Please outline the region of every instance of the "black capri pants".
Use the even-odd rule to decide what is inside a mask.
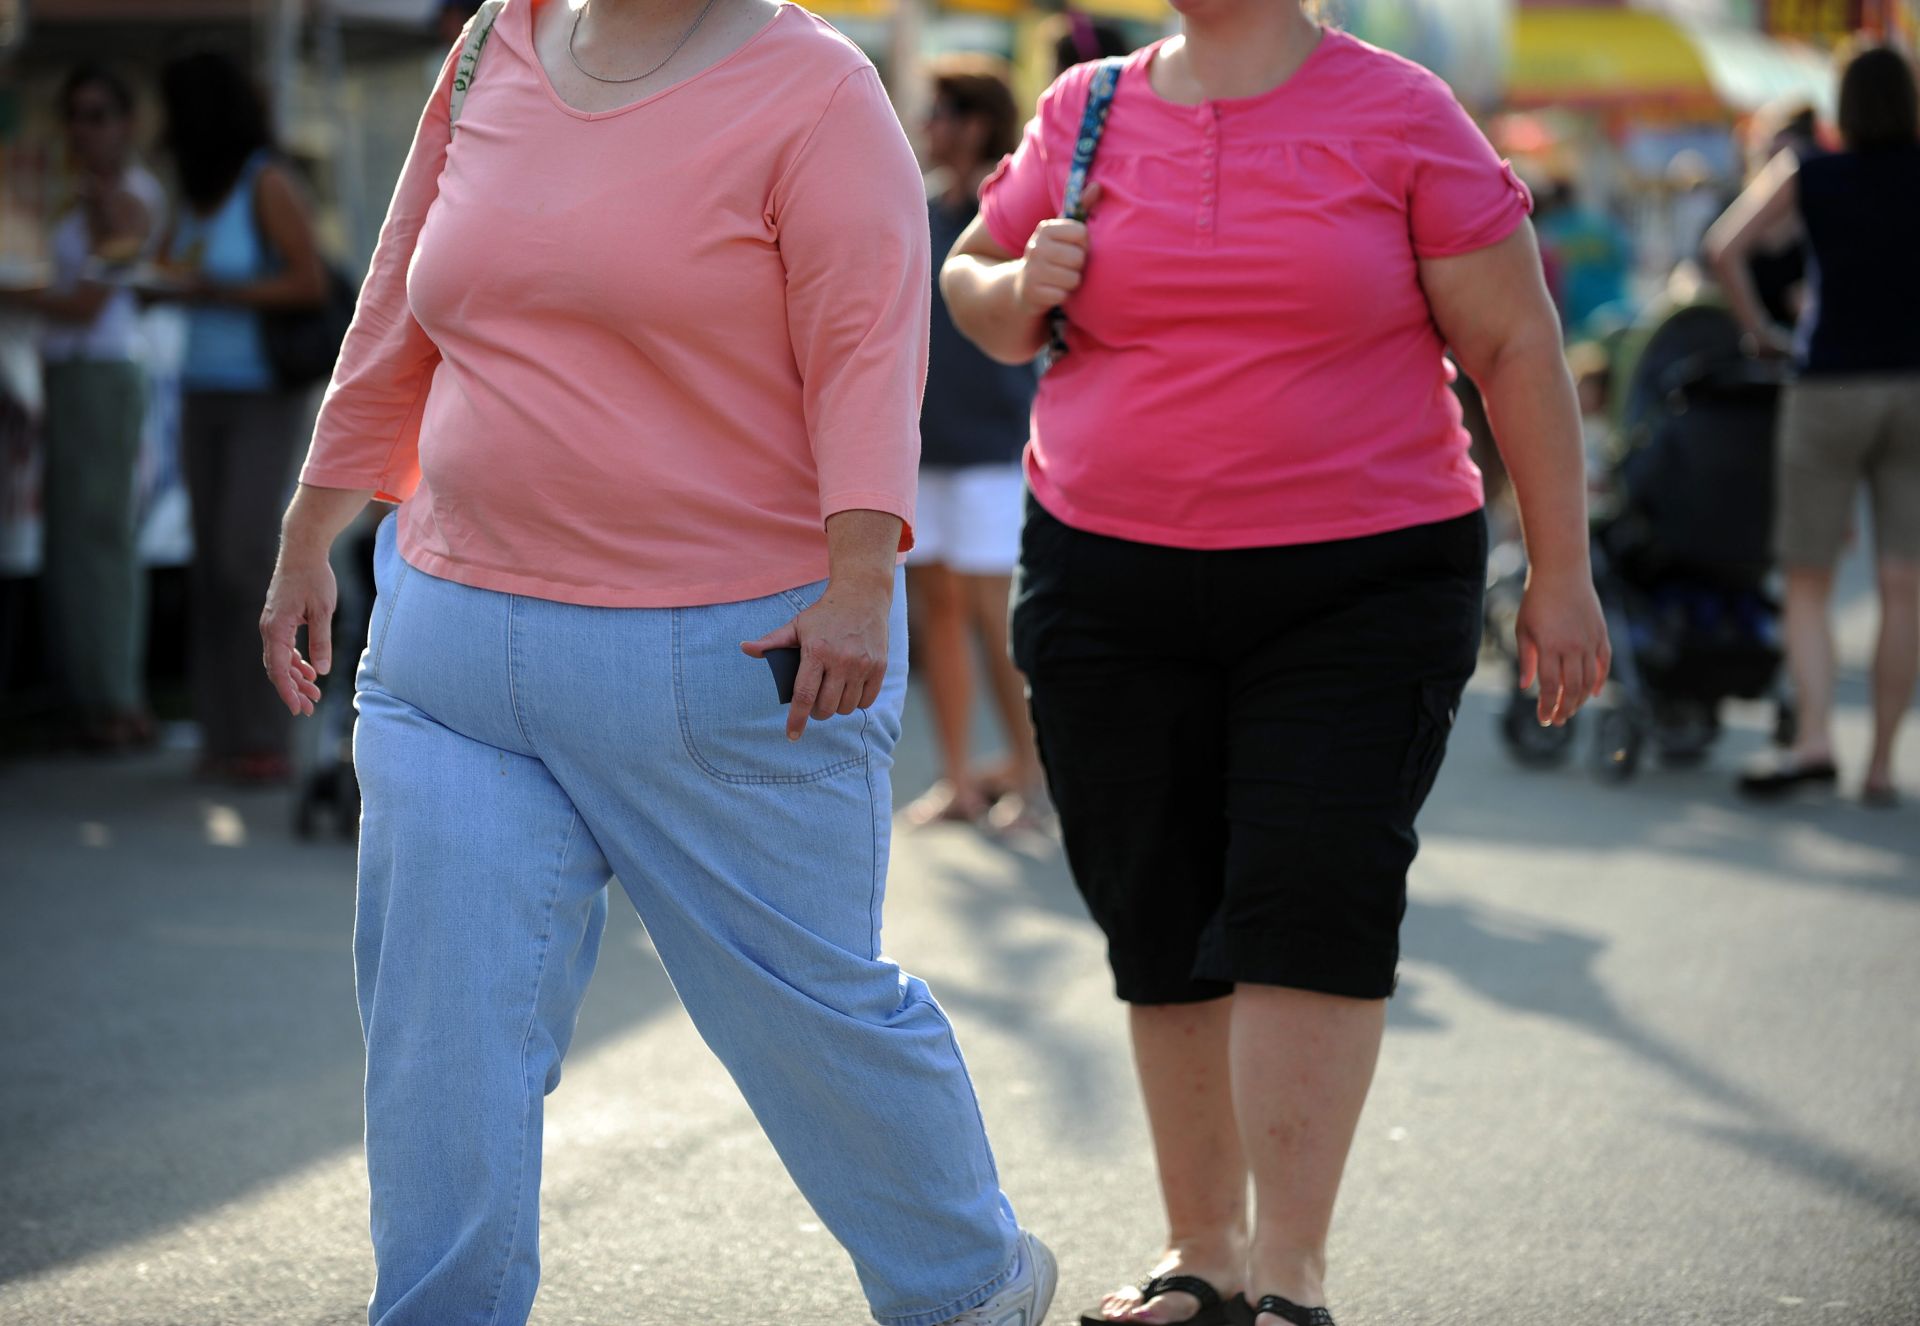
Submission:
[[[1297,546],[1194,552],[1076,531],[1029,499],[1011,623],[1014,659],[1028,679],[1035,728],[1074,878],[1107,940],[1119,998],[1133,1003],[1170,1004],[1221,998],[1242,981],[1375,1000],[1393,992],[1408,871],[1418,849],[1414,821],[1439,771],[1457,707],[1478,655],[1488,538],[1482,513],[1372,536]]]

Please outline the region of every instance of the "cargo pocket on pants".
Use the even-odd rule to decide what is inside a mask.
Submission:
[[[1416,814],[1430,794],[1442,765],[1464,685],[1446,681],[1421,682],[1417,689],[1413,736],[1402,770],[1402,790],[1407,804]]]

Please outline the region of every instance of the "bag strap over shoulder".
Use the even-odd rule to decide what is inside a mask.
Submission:
[[[1068,219],[1085,220],[1082,199],[1090,170],[1104,131],[1105,125],[1125,60],[1121,57],[1111,57],[1098,62],[1089,82],[1089,91],[1076,141],[1064,195],[1062,216]]]
[[[457,127],[467,94],[476,78],[481,53],[507,0],[485,0],[463,30],[460,50],[456,60],[450,95],[449,120],[450,130]]]
[[[1092,74],[1063,197],[1062,218],[1084,222],[1086,217],[1083,199],[1090,170],[1099,146],[1120,76],[1125,63],[1125,57],[1109,57],[1098,62]],[[1042,372],[1067,353],[1066,328],[1067,319],[1063,309],[1055,308],[1048,313],[1048,345],[1042,353]]]

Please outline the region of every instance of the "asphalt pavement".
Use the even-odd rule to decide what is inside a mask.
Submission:
[[[1757,809],[1731,794],[1731,768],[1764,743],[1768,713],[1739,707],[1711,764],[1603,786],[1582,769],[1524,771],[1507,758],[1493,730],[1504,680],[1492,667],[1475,683],[1426,819],[1383,1064],[1357,1140],[1336,1229],[1332,1302],[1344,1326],[1496,1322],[1546,1326],[1694,1323],[1912,1326],[1920,1316],[1920,731],[1902,749],[1906,808],[1873,812],[1840,795]],[[0,1321],[12,1326],[302,1326],[362,1321],[371,1280],[359,1118],[360,1049],[349,950],[354,863],[347,844],[294,840],[286,795],[195,786],[185,750],[114,763],[49,758],[0,768],[0,1046]],[[540,1326],[659,1326],[719,1322],[851,1326],[866,1319],[849,1265],[793,1189],[726,1077],[686,1021],[633,913],[617,893],[614,919],[562,1085],[549,1104]],[[1064,1264],[1055,1324],[1145,1267],[1162,1229],[1128,1055],[1102,952],[1051,841],[945,828],[898,834],[888,913],[888,951],[929,982],[957,1022],[1011,1197]],[[1869,613],[1856,570],[1843,616],[1842,752],[1857,766],[1865,746],[1863,655]],[[930,780],[927,726],[915,703],[896,789],[903,801]]]

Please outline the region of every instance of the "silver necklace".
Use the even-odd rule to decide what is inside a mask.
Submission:
[[[698,15],[679,40],[662,60],[644,73],[626,78],[604,78],[589,71],[581,63],[575,51],[575,44],[580,24],[589,5],[584,4],[576,12],[575,21],[570,30],[567,49],[571,61],[576,69],[586,77],[603,84],[628,84],[641,81],[655,74],[674,58],[698,29],[713,6],[714,0],[707,0]]]

